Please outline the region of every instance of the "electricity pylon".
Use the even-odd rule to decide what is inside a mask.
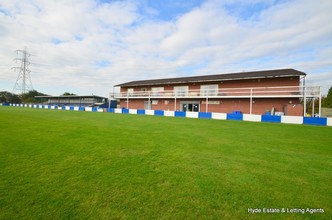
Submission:
[[[16,50],[16,55],[22,54],[22,57],[13,59],[17,63],[15,64],[20,64],[20,66],[14,67],[11,68],[15,70],[14,71],[18,70],[19,72],[16,82],[13,89],[13,93],[18,94],[24,94],[31,90],[33,90],[33,88],[30,76],[30,72],[31,72],[29,68],[30,63],[28,59],[28,58],[32,55],[27,52],[27,50],[25,46],[24,50]]]

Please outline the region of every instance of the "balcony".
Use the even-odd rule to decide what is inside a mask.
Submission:
[[[204,90],[200,89],[196,90],[168,90],[156,92],[148,91],[140,91],[128,92],[112,93],[109,95],[113,98],[118,99],[144,99],[151,98],[155,99],[184,98],[188,99],[201,98],[305,98],[305,97],[309,98],[320,97],[321,93],[321,90],[319,86],[304,87],[300,86],[285,86],[281,87],[263,87],[241,88],[224,88],[216,90]]]

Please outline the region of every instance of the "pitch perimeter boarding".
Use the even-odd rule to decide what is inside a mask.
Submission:
[[[203,112],[191,112],[175,111],[153,110],[137,109],[115,108],[106,109],[94,107],[63,106],[46,105],[26,104],[9,104],[9,106],[21,107],[38,108],[44,109],[65,110],[79,111],[98,112],[108,112],[122,114],[154,115],[157,116],[179,117],[190,118],[200,118],[209,119],[230,120],[245,121],[260,122],[281,123],[290,124],[302,124],[309,125],[328,126],[332,126],[332,118],[328,117],[313,117],[291,116],[260,115],[246,114],[242,114],[241,112],[235,111],[231,113],[225,113]]]

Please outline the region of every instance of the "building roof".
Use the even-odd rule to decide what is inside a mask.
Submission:
[[[67,95],[55,96],[51,96],[45,95],[47,96],[35,96],[35,98],[97,98],[106,99],[108,98],[94,95],[85,95],[81,96],[75,95]]]
[[[199,76],[185,77],[173,78],[157,79],[147,80],[133,81],[116,85],[115,86],[127,87],[136,86],[160,85],[165,84],[181,84],[198,82],[221,81],[235,80],[248,79],[255,79],[280,77],[299,76],[306,76],[306,73],[292,69],[280,69],[276,70],[271,70],[259,71],[247,72],[231,73],[223,74],[209,75]]]

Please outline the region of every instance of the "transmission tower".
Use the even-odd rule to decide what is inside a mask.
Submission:
[[[31,72],[29,68],[30,63],[28,59],[28,58],[32,55],[27,52],[27,50],[25,46],[24,50],[17,50],[15,51],[18,56],[21,55],[21,57],[17,58],[14,59],[15,63],[19,65],[11,68],[16,72],[17,69],[19,73],[15,84],[13,89],[13,93],[18,94],[24,94],[31,90],[33,90],[33,88],[30,76],[30,72]]]

